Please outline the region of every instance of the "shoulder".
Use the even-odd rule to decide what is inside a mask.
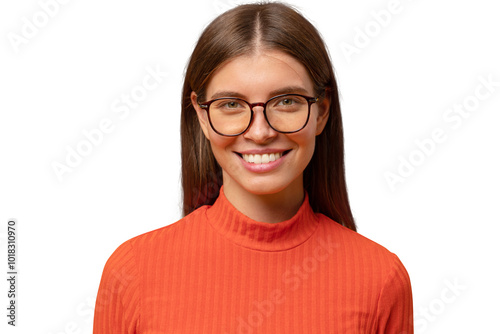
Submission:
[[[201,207],[188,215],[178,220],[173,223],[151,231],[146,232],[131,238],[120,244],[113,252],[108,259],[105,266],[108,270],[119,267],[124,268],[135,268],[151,255],[161,252],[173,247],[191,233],[200,233],[200,229],[205,225],[198,223],[204,218],[207,207]]]
[[[336,275],[340,277],[340,282],[356,282],[363,291],[360,295],[367,295],[367,291],[372,291],[376,297],[374,301],[377,314],[377,321],[380,332],[389,333],[401,332],[401,328],[412,328],[412,295],[410,278],[406,269],[397,255],[378,243],[362,235],[343,226],[323,215],[317,214],[320,223],[318,232],[316,236],[316,242],[329,252],[332,266]]]
[[[338,258],[345,263],[346,266],[356,268],[361,271],[368,271],[379,278],[382,281],[390,280],[393,275],[398,275],[409,282],[408,274],[403,264],[400,260],[397,255],[378,243],[352,230],[347,228],[327,217],[321,214],[316,214],[319,221],[319,233],[316,233],[316,242],[326,247],[332,254],[336,253]]]
[[[97,328],[114,328],[113,332],[125,332],[124,326],[130,327],[137,326],[139,322],[141,300],[146,279],[153,277],[158,266],[151,264],[158,263],[158,257],[175,260],[176,256],[175,249],[184,246],[192,231],[198,230],[205,224],[197,224],[205,214],[206,208],[202,207],[185,217],[169,225],[139,235],[125,241],[116,248],[106,261],[102,274],[97,297],[94,317]],[[120,314],[127,314],[126,324],[119,319],[122,319]]]

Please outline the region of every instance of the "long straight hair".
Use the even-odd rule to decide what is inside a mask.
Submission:
[[[190,94],[194,90],[200,102],[205,99],[206,87],[214,72],[228,61],[238,56],[254,52],[257,47],[285,52],[295,58],[305,66],[313,82],[315,93],[330,100],[329,118],[323,132],[316,137],[314,154],[303,175],[305,189],[308,193],[311,206],[314,211],[326,215],[341,225],[356,231],[355,223],[349,204],[345,176],[343,129],[340,108],[338,89],[328,51],[319,33],[311,23],[290,6],[275,2],[267,3],[240,5],[220,15],[205,28],[196,45],[187,66],[182,96],[181,133],[182,180],[183,196],[183,214],[187,215],[201,206],[213,204],[219,193],[222,182],[222,171],[212,152],[209,141],[205,138],[198,121],[196,112],[191,102]]]

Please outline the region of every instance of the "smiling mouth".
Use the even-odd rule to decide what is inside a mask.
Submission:
[[[259,164],[264,164],[272,162],[277,160],[291,151],[292,150],[288,150],[286,151],[273,153],[259,154],[241,154],[237,152],[236,152],[239,156],[243,158],[244,161],[248,163]]]

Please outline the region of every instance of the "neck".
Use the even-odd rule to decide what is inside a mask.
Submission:
[[[304,199],[304,192],[302,182],[295,182],[289,185],[287,188],[275,193],[267,194],[255,194],[246,190],[233,181],[231,184],[224,183],[224,193],[229,202],[239,211],[253,220],[268,223],[275,223],[284,221],[290,219],[295,215],[302,204]]]

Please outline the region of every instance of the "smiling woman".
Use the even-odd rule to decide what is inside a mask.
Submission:
[[[192,104],[196,110],[201,127],[206,138],[210,141],[212,153],[221,169],[225,196],[240,211],[255,220],[274,223],[290,219],[304,200],[303,173],[314,152],[315,137],[322,132],[329,115],[329,102],[325,98],[311,106],[307,101],[316,102],[316,98],[290,94],[276,98],[272,95],[285,92],[315,95],[313,84],[304,66],[294,58],[281,51],[267,50],[261,48],[254,49],[254,54],[237,57],[227,62],[214,73],[206,88],[206,95],[212,99],[222,95],[238,96],[253,101],[264,101],[271,99],[268,103],[257,103],[249,104],[242,100],[241,114],[244,118],[235,122],[234,115],[220,115],[221,105],[212,103],[204,108],[198,104],[198,97],[194,90],[191,94]],[[284,113],[283,100],[289,104],[293,101],[295,112]],[[229,135],[224,135],[214,127],[214,113],[217,126]],[[274,161],[270,161],[269,155],[274,156]],[[278,127],[288,131],[277,131]],[[268,161],[263,163],[262,158]]]
[[[94,333],[413,333],[411,284],[407,273],[397,256],[381,246],[357,233],[348,200],[344,171],[342,123],[336,81],[326,48],[318,32],[304,17],[287,5],[276,3],[240,5],[219,16],[203,32],[189,61],[183,91],[181,124],[183,204],[185,217],[175,223],[126,241],[111,256],[104,269],[95,309]]]

